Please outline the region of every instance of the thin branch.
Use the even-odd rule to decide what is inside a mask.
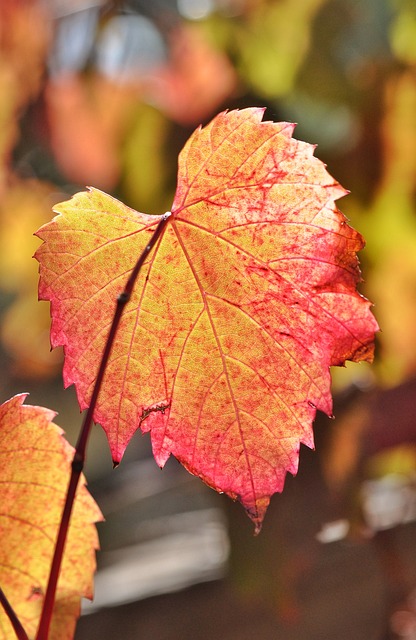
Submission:
[[[30,640],[24,629],[14,610],[8,600],[2,589],[0,587],[0,601],[12,625],[18,639],[19,640]]]
[[[93,416],[97,400],[117,331],[123,310],[130,299],[136,279],[147,257],[164,230],[171,214],[169,212],[163,215],[148,243],[139,258],[127,281],[124,291],[118,297],[115,311],[95,383],[89,407],[84,419],[74,455],[72,466],[71,475],[57,539],[41,616],[37,633],[36,640],[47,640],[54,606],[56,591],[70,519],[77,487],[85,462],[86,448],[93,421]]]

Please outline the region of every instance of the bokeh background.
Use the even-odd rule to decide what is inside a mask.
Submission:
[[[241,507],[208,489],[171,459],[162,473],[151,459],[148,438],[136,435],[120,468],[113,473],[103,432],[96,426],[88,453],[87,478],[108,522],[100,527],[101,543],[95,605],[86,607],[75,638],[222,639],[268,638],[287,640],[373,640],[416,639],[416,6],[414,0],[10,0],[0,0],[0,400],[19,392],[30,391],[29,401],[59,411],[58,421],[74,444],[81,421],[73,389],[63,390],[61,378],[62,353],[49,350],[49,304],[37,302],[37,263],[31,258],[39,243],[32,233],[51,218],[53,204],[90,185],[103,189],[140,211],[157,214],[169,210],[175,187],[178,153],[194,128],[225,109],[262,105],[269,119],[297,122],[296,137],[318,145],[316,153],[351,194],[340,203],[343,211],[368,242],[361,255],[363,278],[361,292],[372,300],[380,328],[374,365],[353,365],[333,372],[336,421],[318,417],[315,428],[317,451],[302,450],[299,476],[288,479],[284,494],[274,497],[261,535],[255,538]]]

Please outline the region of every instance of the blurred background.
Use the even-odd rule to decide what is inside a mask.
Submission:
[[[240,506],[211,491],[171,459],[161,472],[151,458],[148,436],[135,435],[121,466],[113,472],[103,432],[96,426],[89,448],[86,473],[89,485],[108,521],[100,527],[101,546],[94,604],[85,605],[76,640],[115,638],[193,639],[356,640],[416,639],[416,3],[410,0],[0,0],[0,401],[20,392],[30,392],[29,402],[58,410],[57,421],[74,445],[81,420],[73,388],[64,391],[61,378],[62,353],[49,349],[49,304],[37,301],[37,263],[31,258],[39,243],[32,233],[52,217],[51,206],[89,185],[103,189],[140,211],[157,214],[169,210],[175,188],[178,154],[193,129],[222,110],[257,105],[267,106],[266,119],[297,121],[296,137],[318,145],[316,154],[351,194],[340,203],[343,212],[368,241],[361,255],[363,278],[361,292],[372,300],[380,328],[374,366],[360,364],[333,371],[336,421],[319,416],[315,426],[317,452],[302,449],[299,476],[287,479],[284,493],[273,498],[261,535],[254,539],[252,526]]]

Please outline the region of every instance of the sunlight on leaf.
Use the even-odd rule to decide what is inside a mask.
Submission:
[[[360,276],[356,254],[364,243],[333,203],[346,193],[313,155],[313,146],[292,139],[294,124],[262,122],[263,109],[248,109],[220,114],[206,127],[195,132],[180,155],[177,189],[168,226],[140,274],[132,299],[127,306],[110,360],[94,419],[106,430],[114,461],[119,462],[136,428],[151,432],[153,451],[158,465],[163,466],[171,453],[212,487],[240,500],[259,530],[271,495],[282,490],[287,471],[296,474],[300,442],[313,447],[312,423],[317,409],[332,414],[329,367],[349,360],[372,360],[375,323],[368,301],[355,292]],[[123,290],[126,279],[160,218],[138,213],[98,190],[89,190],[54,208],[60,214],[37,233],[44,243],[35,255],[40,263],[40,298],[52,301],[52,346],[65,345],[64,384],[75,383],[81,408],[88,406],[100,356],[114,311],[116,296]]]

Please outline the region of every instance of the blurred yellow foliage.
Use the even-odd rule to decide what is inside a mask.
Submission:
[[[314,17],[319,9],[327,0],[304,0],[300,2],[292,0],[284,0],[280,2],[260,2],[249,11],[244,27],[236,30],[237,44],[239,48],[241,74],[259,94],[268,99],[286,95],[294,89],[297,73],[311,44],[311,31]]]
[[[15,178],[9,182],[7,190],[0,203],[0,289],[13,296],[13,300],[5,312],[0,330],[0,336],[6,349],[13,359],[13,373],[23,377],[40,376],[56,372],[61,360],[60,351],[50,353],[49,329],[50,317],[48,305],[39,305],[37,298],[38,267],[32,257],[40,242],[32,235],[35,229],[49,220],[51,207],[62,198],[62,194],[51,185],[35,180],[22,180]]]
[[[367,254],[371,262],[371,269],[367,277],[367,291],[376,304],[375,311],[382,329],[380,336],[381,350],[379,360],[379,366],[383,380],[390,384],[399,382],[406,376],[416,371],[416,209],[414,200],[416,180],[416,76],[409,71],[391,78],[386,84],[384,119],[382,125],[383,155],[383,170],[381,182],[369,211],[364,218],[364,234],[367,240]]]
[[[397,59],[405,64],[416,65],[416,6],[411,0],[406,3],[402,3],[401,9],[397,14],[396,18],[392,25],[390,32],[391,43],[392,49]]]

